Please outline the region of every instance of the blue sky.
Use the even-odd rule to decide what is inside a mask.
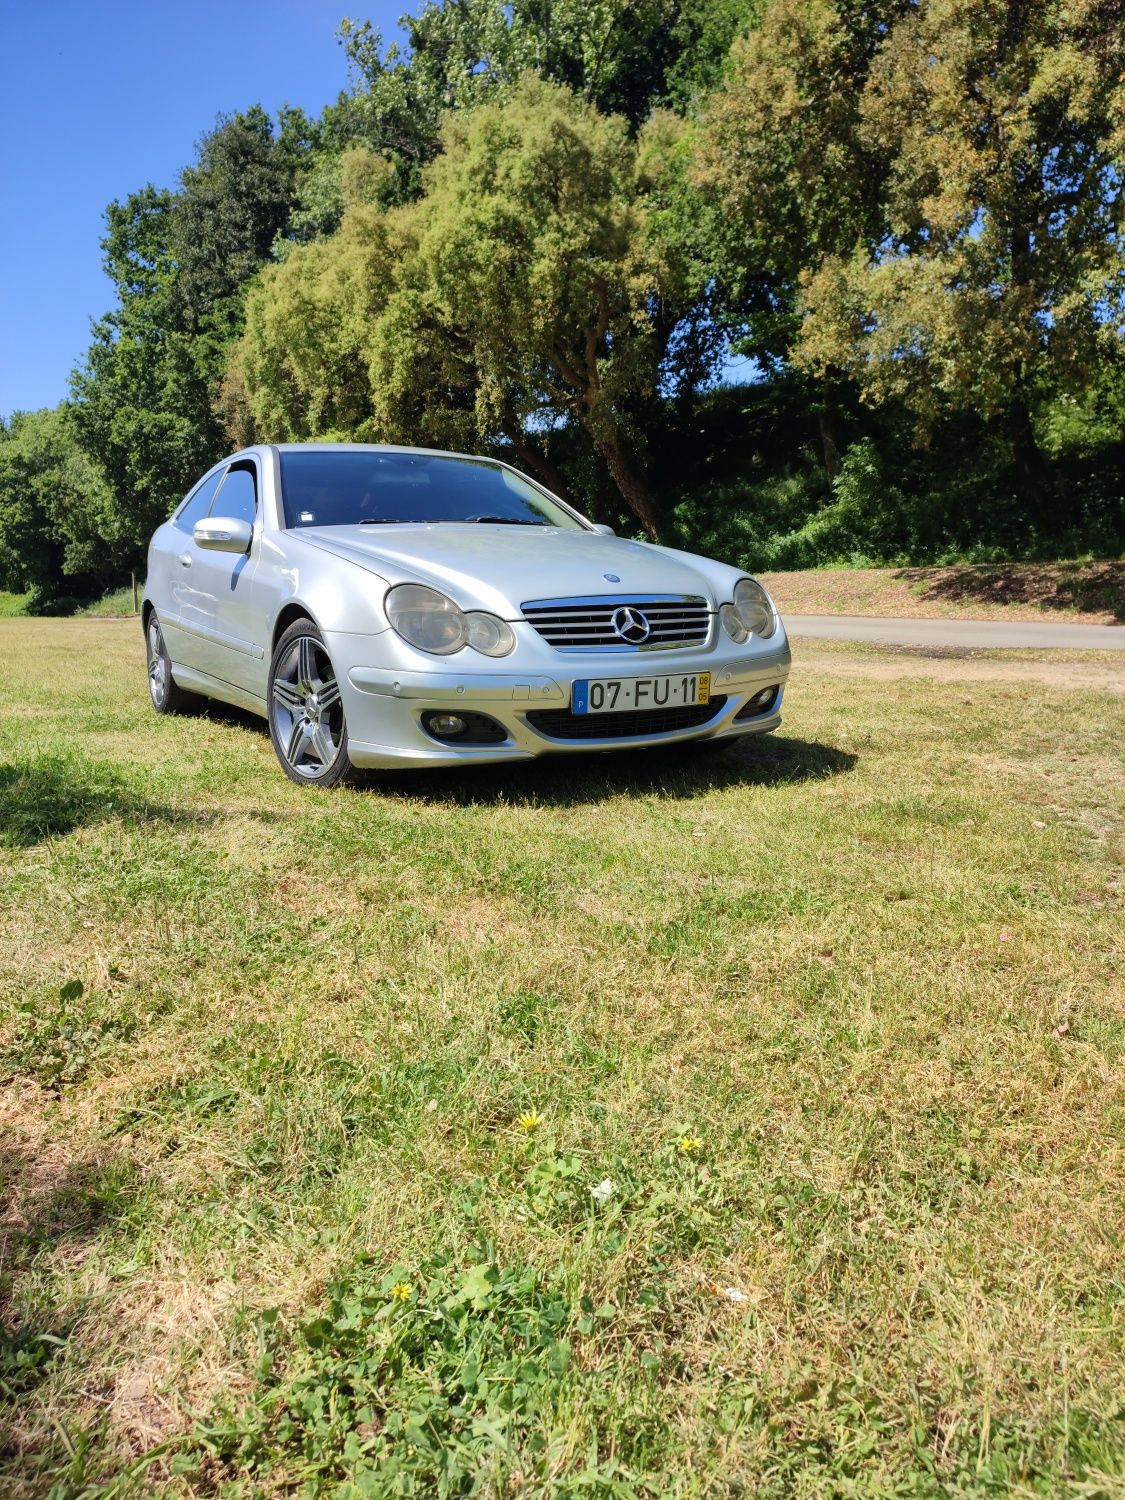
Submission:
[[[54,404],[67,394],[69,372],[89,342],[90,320],[112,306],[112,289],[100,266],[104,206],[145,183],[170,187],[217,115],[260,102],[272,113],[287,102],[315,113],[347,84],[347,63],[335,33],[343,15],[371,20],[388,36],[411,0],[377,0],[360,8],[341,0],[199,0],[187,6],[162,0],[58,0],[47,12],[25,0],[4,0],[0,23],[0,138],[7,144],[0,165],[0,200],[4,207],[0,252],[0,414]]]

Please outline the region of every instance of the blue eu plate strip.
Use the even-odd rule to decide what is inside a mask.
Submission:
[[[571,711],[575,714],[586,714],[589,710],[588,702],[589,696],[589,680],[580,680],[573,683],[572,706]]]

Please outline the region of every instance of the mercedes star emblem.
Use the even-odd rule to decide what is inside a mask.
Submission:
[[[618,635],[630,645],[640,645],[651,635],[651,626],[645,615],[639,610],[630,606],[622,606],[615,611],[611,619],[612,626]]]

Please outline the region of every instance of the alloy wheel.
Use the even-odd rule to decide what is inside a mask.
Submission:
[[[337,760],[344,734],[343,708],[339,686],[323,645],[313,637],[301,635],[291,642],[274,674],[270,707],[276,743],[287,764],[297,775],[310,780],[318,779]]]
[[[161,630],[157,620],[154,616],[148,625],[147,634],[148,675],[152,700],[156,708],[162,708],[165,702],[168,686],[168,664]]]

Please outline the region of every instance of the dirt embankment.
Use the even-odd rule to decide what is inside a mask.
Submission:
[[[915,618],[940,617],[1042,621],[1046,618],[1107,624],[1125,623],[1125,560],[1086,563],[1015,563],[872,569],[830,569],[760,574],[784,614],[839,614]]]

